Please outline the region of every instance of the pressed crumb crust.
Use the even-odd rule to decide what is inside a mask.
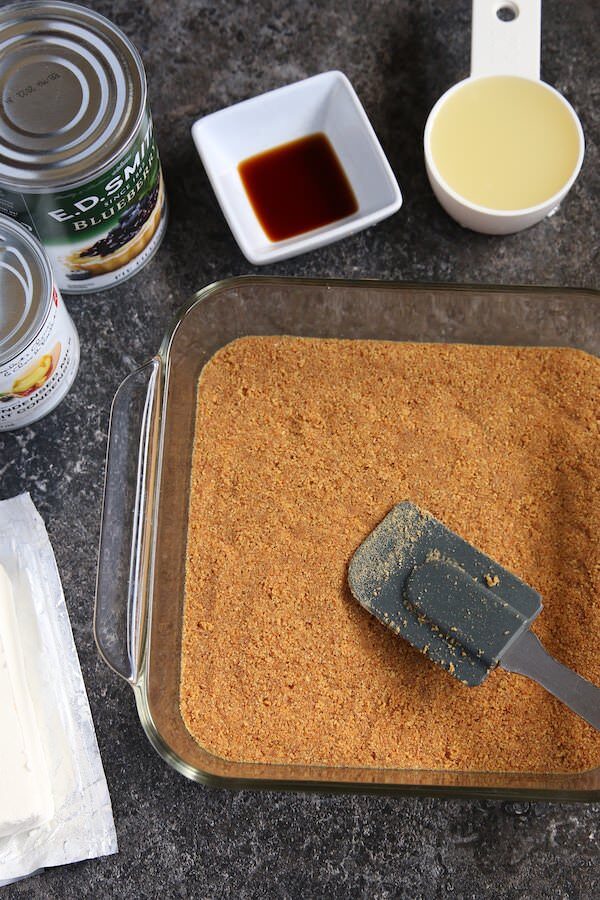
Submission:
[[[466,688],[382,626],[353,600],[347,586],[347,566],[356,548],[396,503],[409,498],[542,592],[545,608],[533,627],[551,654],[600,685],[599,469],[597,464],[600,361],[577,350],[251,337],[227,344],[204,368],[199,385],[191,490],[180,704],[186,727],[201,746],[222,757],[242,761],[406,768],[552,772],[581,771],[600,765],[600,734],[532,681],[497,669],[481,687]]]

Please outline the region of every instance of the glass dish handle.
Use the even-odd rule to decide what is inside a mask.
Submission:
[[[154,480],[154,452],[162,367],[157,357],[126,377],[119,387],[113,401],[110,418],[94,620],[94,636],[101,655],[112,669],[133,685],[138,681],[143,658],[149,561],[149,543],[148,524],[152,517],[146,513],[152,504]]]

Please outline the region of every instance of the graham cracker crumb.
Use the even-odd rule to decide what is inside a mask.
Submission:
[[[600,365],[597,359],[574,350],[277,338],[245,338],[226,346],[205,366],[199,384],[190,507],[180,703],[185,726],[202,746],[227,759],[261,762],[463,770],[565,772],[600,766],[600,735],[533,681],[497,669],[480,687],[467,690],[362,609],[347,588],[347,566],[356,549],[396,503],[409,498],[542,593],[545,608],[533,627],[551,654],[600,685],[600,658],[593,636],[600,630],[600,522],[598,448]]]

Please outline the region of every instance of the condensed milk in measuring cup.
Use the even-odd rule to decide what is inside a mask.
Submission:
[[[473,0],[471,75],[445,93],[430,112],[425,131],[424,144],[427,173],[434,192],[444,209],[462,225],[483,233],[498,234],[512,233],[531,226],[555,210],[574,182],[581,167],[584,153],[584,137],[578,117],[565,98],[539,78],[540,60],[541,0]]]
[[[63,399],[73,383],[79,363],[79,342],[77,332],[54,282],[48,259],[42,247],[23,226],[4,216],[0,216],[0,430],[8,431],[33,423],[47,414]]]

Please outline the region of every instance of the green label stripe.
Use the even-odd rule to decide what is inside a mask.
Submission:
[[[47,245],[81,244],[106,234],[116,226],[124,213],[154,189],[160,174],[160,164],[150,117],[146,113],[139,133],[132,145],[114,166],[100,177],[83,185],[56,193],[34,194],[17,193],[0,188],[0,212],[9,215],[35,231],[42,242]]]

